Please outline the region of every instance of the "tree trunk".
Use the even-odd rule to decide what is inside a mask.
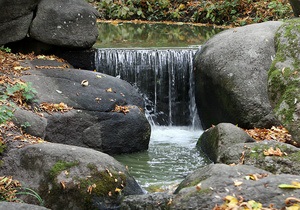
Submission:
[[[299,17],[300,15],[300,0],[289,0],[290,3],[292,7],[294,14],[295,17]]]

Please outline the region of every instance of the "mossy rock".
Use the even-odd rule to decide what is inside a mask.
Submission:
[[[276,54],[268,74],[268,90],[271,103],[274,108],[275,114],[277,117],[290,132],[294,140],[300,143],[300,51],[299,47],[300,43],[300,19],[296,18],[285,22],[278,30],[275,37]]]
[[[114,209],[119,207],[123,197],[129,195],[136,195],[144,193],[140,186],[128,172],[126,168],[112,157],[106,154],[91,149],[60,144],[48,143],[39,143],[41,144],[30,145],[20,149],[10,150],[9,156],[4,157],[4,164],[1,168],[2,175],[10,175],[38,193],[44,201],[46,207],[54,210],[67,209],[85,209],[89,210],[98,209]],[[24,199],[25,202],[35,204],[33,200]]]
[[[276,141],[265,140],[260,142],[239,144],[233,145],[225,150],[222,154],[220,158],[220,162],[227,164],[240,164],[251,165],[256,167],[270,172],[276,174],[282,173],[300,175],[300,149],[295,147],[291,145]],[[263,153],[272,147],[275,151],[278,148],[282,152],[282,156],[270,155],[266,155]]]

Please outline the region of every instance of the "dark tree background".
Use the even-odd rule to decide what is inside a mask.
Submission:
[[[300,15],[300,0],[289,0],[290,3],[292,7],[295,17],[299,17]]]

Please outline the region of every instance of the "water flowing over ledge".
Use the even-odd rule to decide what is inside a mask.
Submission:
[[[163,190],[169,190],[170,186],[178,184],[185,176],[194,170],[209,163],[209,160],[195,148],[196,143],[202,132],[199,119],[196,108],[194,93],[193,60],[194,55],[199,48],[160,48],[156,49],[152,48],[144,49],[137,48],[133,49],[111,49],[101,48],[97,50],[96,59],[96,71],[115,76],[128,82],[135,86],[143,96],[146,102],[146,115],[152,126],[151,138],[148,151],[131,154],[126,154],[115,156],[115,158],[128,167],[130,172],[145,189],[151,191],[151,188],[159,188]]]
[[[193,57],[198,48],[182,48],[166,49],[162,48],[156,49],[111,49],[101,48],[97,50],[96,59],[96,63],[97,71],[110,75],[118,77],[128,82],[137,87],[146,100],[146,110],[150,119],[154,124],[161,125],[192,126],[199,126],[200,125],[196,109],[194,95],[193,62]]]

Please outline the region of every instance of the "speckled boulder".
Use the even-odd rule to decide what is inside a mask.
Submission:
[[[38,6],[36,15],[32,23],[30,30],[30,36],[35,39],[44,43],[60,46],[66,47],[79,48],[90,48],[96,41],[98,34],[98,30],[96,26],[96,18],[98,14],[96,10],[89,5],[86,1],[80,0],[41,0]]]

